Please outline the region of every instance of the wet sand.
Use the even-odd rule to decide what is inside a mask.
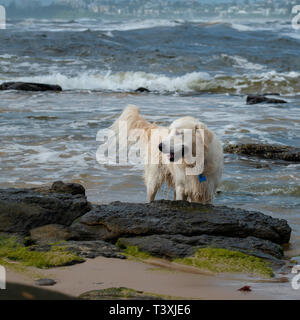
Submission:
[[[75,298],[84,292],[112,287],[126,287],[151,293],[160,294],[186,299],[261,299],[300,299],[300,291],[292,290],[289,283],[254,283],[255,279],[247,278],[242,279],[241,276],[229,275],[215,276],[186,272],[164,268],[136,261],[114,259],[99,257],[94,259],[89,259],[84,263],[66,267],[55,268],[44,270],[32,270],[37,272],[45,278],[50,278],[56,280],[57,284],[51,287],[39,287],[34,284],[34,276],[17,273],[11,270],[7,270],[7,281],[10,283],[15,283],[32,286],[36,288],[49,290],[49,299],[60,299]],[[20,298],[20,293],[16,291],[16,287],[8,287],[8,290],[0,292],[0,299],[11,298]],[[21,298],[30,299],[30,298],[41,299],[45,299],[45,292],[39,293],[38,292],[30,297],[30,294]],[[250,285],[253,290],[249,293],[243,293],[237,290],[245,285]]]

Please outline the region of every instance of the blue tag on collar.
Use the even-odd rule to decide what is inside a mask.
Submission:
[[[199,182],[201,183],[205,181],[207,181],[206,175],[205,177],[203,174],[199,174],[198,177]]]

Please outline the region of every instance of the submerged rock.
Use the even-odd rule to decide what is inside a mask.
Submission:
[[[246,103],[249,105],[257,104],[261,103],[274,104],[278,104],[282,103],[283,104],[288,103],[284,100],[280,99],[270,98],[266,97],[266,95],[249,95],[248,97],[247,95]]]
[[[90,206],[84,194],[76,192],[73,194],[71,189],[69,193],[56,189],[54,184],[51,188],[46,187],[42,188],[24,189],[0,189],[0,232],[18,233],[27,234],[30,230],[34,228],[51,224],[58,224],[68,226],[76,219],[90,210]]]
[[[62,91],[62,88],[58,85],[43,84],[39,83],[19,82],[5,82],[0,85],[0,90],[11,90],[30,91]]]
[[[135,90],[135,92],[140,93],[144,93],[144,92],[148,93],[151,91],[148,89],[143,87],[139,87],[139,88]]]
[[[235,209],[222,206],[218,206],[204,205],[182,201],[171,201],[162,200],[144,204],[114,202],[108,205],[94,205],[92,210],[87,213],[70,227],[80,234],[82,238],[91,239],[112,240],[116,240],[121,237],[132,237],[157,234],[162,235],[175,235],[180,234],[188,237],[204,235],[221,236],[239,238],[245,238],[250,236],[274,242],[280,244],[289,242],[291,229],[285,220],[276,219],[258,212],[251,212],[240,209]]]
[[[249,144],[230,144],[225,146],[224,151],[226,153],[239,154],[251,156],[255,156],[266,159],[280,160],[298,162],[300,161],[300,148],[285,146],[278,145],[258,144],[251,143]]]

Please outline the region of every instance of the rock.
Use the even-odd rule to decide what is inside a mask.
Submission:
[[[76,238],[76,234],[69,228],[65,226],[57,224],[50,224],[44,226],[38,227],[31,230],[30,231],[30,237],[34,242],[43,243],[52,243],[60,241],[64,241]]]
[[[74,195],[71,193],[59,193],[61,190],[45,188],[33,189],[0,189],[0,232],[4,232],[26,234],[31,230],[38,227],[53,224],[59,224],[65,226],[69,226],[76,219],[90,210],[90,205],[82,192],[78,193],[78,187],[74,188],[77,190]]]
[[[0,235],[11,236],[17,234],[20,243],[31,251],[49,252],[52,248],[51,243],[56,246],[65,248],[68,253],[75,255],[76,259],[67,262],[67,264],[81,263],[84,258],[93,258],[99,256],[124,259],[121,248],[135,246],[151,255],[169,259],[183,258],[192,256],[199,248],[218,248],[237,251],[261,258],[270,260],[273,265],[279,265],[282,261],[283,255],[282,244],[288,243],[290,239],[291,229],[285,220],[273,218],[258,212],[252,212],[220,206],[205,205],[180,201],[171,201],[161,200],[145,204],[116,202],[105,205],[92,205],[87,202],[84,189],[81,185],[56,182],[52,186],[29,189],[0,189]]]
[[[238,290],[238,291],[245,292],[251,292],[252,291],[251,286],[245,285],[247,286],[244,286],[239,289]]]
[[[99,290],[95,290],[84,293],[79,296],[80,299],[91,300],[163,300],[163,298],[158,295],[153,295],[149,293],[146,293],[142,291],[137,291],[133,289],[122,287],[118,288],[110,288]]]
[[[126,257],[117,246],[111,243],[100,240],[88,241],[80,241],[71,240],[55,243],[55,248],[62,248],[66,251],[70,253],[74,254],[79,257],[85,259],[87,258],[92,259],[100,256],[108,258],[126,259]],[[44,241],[40,241],[35,245],[28,248],[32,251],[43,252],[47,252],[51,250],[52,246]]]
[[[220,206],[203,205],[196,203],[191,203],[183,201],[171,201],[162,200],[144,204],[114,202],[108,205],[94,205],[93,209],[72,224],[71,229],[76,231],[81,237],[87,240],[93,239],[108,240],[116,240],[121,237],[133,237],[151,235],[175,235],[180,234],[187,237],[204,235],[219,236],[238,238],[246,238],[250,236],[274,242],[278,244],[288,243],[290,239],[291,229],[285,220],[276,219],[258,212],[251,212],[240,209],[236,209]]]
[[[73,183],[65,183],[61,181],[57,181],[53,183],[50,189],[50,192],[63,193],[65,193],[75,195],[84,195],[85,197],[85,190],[83,186],[79,184]]]
[[[35,281],[35,284],[39,286],[52,286],[56,284],[56,281],[52,279],[39,279]]]
[[[12,90],[31,91],[62,91],[62,88],[58,85],[53,85],[37,83],[21,82],[5,82],[0,85],[0,90]]]
[[[141,237],[125,238],[121,238],[118,240],[118,244],[121,248],[125,248],[129,246],[137,246],[140,250],[148,253],[151,255],[163,258],[171,259],[188,257],[193,255],[198,248],[206,248],[206,247],[227,249],[233,251],[239,251],[253,256],[278,262],[278,260],[283,258],[283,250],[281,246],[270,241],[252,237],[240,238],[236,238],[220,236],[200,235],[202,236],[191,236],[189,237],[178,234],[176,235],[153,235]]]
[[[281,99],[269,98],[264,95],[249,95],[248,97],[247,95],[246,103],[249,105],[257,104],[262,103],[273,104],[277,104],[281,103],[283,104],[287,103],[286,101]]]
[[[280,93],[274,93],[271,92],[262,94],[264,96],[272,95],[273,96],[280,96]]]
[[[280,160],[298,162],[300,161],[300,148],[291,147],[287,146],[276,145],[260,144],[230,144],[225,146],[224,151],[226,153],[239,154],[251,156],[255,156],[266,159]]]
[[[65,247],[67,251],[75,254],[80,257],[85,258],[94,258],[100,256],[109,258],[113,258],[126,259],[126,255],[125,257],[116,246],[108,242],[98,240],[94,241],[68,241],[59,245]]]
[[[135,92],[139,92],[142,93],[147,92],[148,93],[151,91],[148,89],[143,87],[139,87],[139,88],[135,90]]]

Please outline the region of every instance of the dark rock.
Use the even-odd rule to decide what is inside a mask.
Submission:
[[[134,91],[137,92],[141,92],[141,93],[145,92],[149,93],[151,91],[148,89],[143,87],[140,87]]]
[[[56,281],[52,279],[39,279],[35,281],[35,284],[39,286],[52,286],[56,284]]]
[[[280,96],[280,93],[269,93],[271,92],[262,94],[264,96],[272,95],[273,96]]]
[[[142,251],[144,251],[154,256],[171,259],[187,257],[193,255],[198,248],[204,248],[208,247],[217,248],[222,248],[234,251],[239,251],[251,255],[266,259],[272,260],[276,263],[278,259],[283,259],[283,251],[281,246],[270,241],[253,237],[241,238],[236,238],[220,236],[212,236],[208,235],[194,236],[189,237],[180,235],[152,235],[150,236],[127,238],[120,238],[118,241],[118,245],[122,248],[129,246],[137,246]]]
[[[266,95],[249,95],[248,97],[247,95],[246,103],[249,105],[257,104],[261,103],[274,104],[284,103],[282,104],[288,103],[284,100],[280,99],[270,98],[266,97]]]
[[[152,295],[148,293],[144,293],[143,291],[136,291],[136,290],[123,287],[119,287],[121,288],[110,288],[99,290],[95,290],[84,293],[79,296],[80,299],[91,300],[163,300],[163,298],[158,296],[159,295]]]
[[[43,187],[31,189],[10,189],[0,190],[0,235],[18,235],[24,246],[24,239],[37,244],[29,247],[29,250],[45,252],[51,250],[51,243],[61,241],[57,245],[77,255],[78,259],[70,264],[82,262],[82,258],[93,258],[99,256],[114,258],[125,258],[120,249],[111,242],[118,241],[119,247],[136,246],[154,256],[162,257],[170,259],[190,256],[199,248],[212,247],[240,251],[251,255],[270,260],[277,264],[283,257],[283,251],[281,245],[290,241],[291,229],[285,220],[276,219],[258,212],[252,212],[220,206],[204,205],[182,201],[168,201],[162,200],[144,204],[114,202],[107,205],[90,205],[87,201],[84,188],[77,184],[66,184],[62,182],[56,182],[50,187]],[[30,233],[30,237],[23,238]]]
[[[238,291],[245,292],[251,292],[252,291],[251,286],[245,285],[247,286],[244,286],[239,289],[238,290]]]
[[[62,88],[58,85],[53,85],[36,83],[18,82],[5,82],[0,85],[0,90],[12,90],[31,91],[62,91]]]
[[[50,224],[44,226],[38,227],[31,230],[30,231],[30,237],[34,242],[43,243],[52,243],[60,241],[64,241],[76,238],[76,234],[68,227],[62,225],[56,224]]]
[[[65,183],[61,181],[57,181],[53,183],[50,189],[50,192],[63,193],[68,193],[74,195],[84,195],[85,197],[85,190],[83,186],[79,184],[75,183]]]
[[[291,147],[287,146],[276,145],[260,144],[230,144],[225,146],[224,151],[226,153],[239,154],[251,156],[255,156],[266,159],[280,160],[298,162],[300,161],[300,148]]]
[[[70,193],[59,193],[54,190],[49,191],[49,187],[36,189],[0,189],[0,232],[4,232],[26,234],[32,229],[42,226],[52,224],[58,224],[68,226],[76,219],[90,210],[90,206],[86,198],[83,194],[78,194],[78,192],[74,195]]]
[[[208,235],[232,237],[235,238],[246,238],[250,236],[271,241],[279,244],[288,243],[290,238],[291,229],[285,220],[276,219],[258,212],[252,212],[220,206],[203,205],[181,201],[170,201],[162,200],[144,204],[126,203],[116,202],[106,205],[94,205],[92,210],[87,213],[70,227],[87,240],[93,239],[110,240],[117,239],[121,237],[132,237],[159,234],[160,235],[166,234],[173,235],[179,234],[190,237],[195,235],[199,236],[204,234]]]
[[[80,257],[85,258],[93,258],[101,256],[108,258],[113,258],[126,259],[126,255],[125,257],[116,246],[108,242],[98,240],[94,241],[68,241],[59,245],[66,248],[70,252],[75,254]]]
[[[88,258],[92,259],[100,256],[102,257],[111,258],[126,259],[126,256],[123,255],[118,247],[111,243],[100,240],[88,241],[74,241],[68,240],[70,241],[65,241],[56,243],[54,247],[63,248],[69,252],[74,254],[79,257],[84,259]],[[52,246],[44,242],[39,242],[38,244],[33,246],[29,248],[29,250],[39,252],[47,252],[51,250]]]

